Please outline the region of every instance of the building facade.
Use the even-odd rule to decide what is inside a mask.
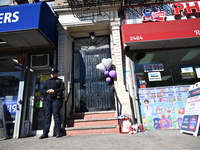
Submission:
[[[123,115],[128,115],[133,123],[142,123],[146,129],[169,129],[180,128],[185,107],[189,86],[199,81],[199,42],[200,31],[199,27],[200,1],[180,1],[176,2],[158,1],[116,1],[76,1],[64,0],[46,1],[51,8],[50,9],[43,0],[8,0],[0,3],[0,49],[1,56],[0,59],[0,75],[1,93],[0,97],[3,102],[6,112],[7,133],[13,137],[21,137],[33,134],[42,134],[43,119],[42,98],[40,93],[40,89],[44,82],[49,78],[48,71],[51,67],[56,67],[59,71],[59,76],[64,80],[66,88],[64,101],[62,109],[62,119],[63,127],[66,127],[66,120],[70,119],[72,114],[79,113],[104,112],[114,111],[116,116]],[[112,63],[106,68],[107,63],[104,59],[110,59]],[[111,70],[115,72],[115,76],[108,74]]]

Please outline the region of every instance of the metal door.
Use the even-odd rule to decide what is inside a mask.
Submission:
[[[109,110],[113,110],[114,108],[114,101],[112,88],[112,84],[110,84],[105,81],[105,77],[104,73],[101,72],[96,69],[96,65],[100,63],[103,58],[110,58],[110,56],[109,37],[98,37],[92,42],[92,46],[89,44],[91,44],[91,40],[90,38],[80,39],[76,39],[74,43],[74,101],[75,111],[77,112],[98,111]]]

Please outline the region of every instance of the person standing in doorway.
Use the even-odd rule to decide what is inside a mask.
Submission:
[[[62,79],[59,79],[58,76],[58,72],[60,72],[56,69],[52,68],[50,72],[51,78],[47,80],[44,84],[43,89],[42,87],[41,92],[44,96],[45,97],[44,102],[45,120],[44,124],[43,133],[39,138],[39,139],[48,138],[48,135],[50,127],[52,115],[53,114],[55,125],[55,132],[56,138],[61,137],[62,135],[61,124],[60,111],[62,106],[62,102],[63,92],[65,89],[64,83],[63,83]]]

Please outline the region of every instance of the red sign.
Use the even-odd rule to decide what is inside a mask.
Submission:
[[[141,24],[126,24],[121,26],[122,35],[122,39],[124,43],[143,41],[162,40],[171,39],[190,38],[196,37],[200,37],[200,18],[196,18],[194,19],[188,19],[172,21],[160,22],[156,22],[148,24],[144,24],[140,23]]]
[[[147,8],[143,10],[143,18],[142,22],[145,22],[143,23],[148,22],[163,21],[165,21],[165,12],[162,11],[162,12],[151,10],[153,9]]]
[[[177,16],[181,15],[181,11],[182,12],[186,14],[186,16],[194,14],[194,15],[198,15],[196,14],[200,13],[200,4],[197,2],[193,2],[195,3],[182,3],[176,4],[175,2],[174,7],[174,15]]]

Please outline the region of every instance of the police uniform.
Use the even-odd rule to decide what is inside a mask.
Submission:
[[[61,78],[60,80],[57,76],[52,78],[46,81],[41,91],[41,92],[45,97],[44,102],[45,120],[44,124],[43,135],[39,137],[41,138],[39,139],[48,138],[49,129],[50,127],[52,114],[53,114],[55,125],[55,133],[57,138],[62,136],[61,125],[60,111],[62,104],[62,94],[65,89],[64,84]],[[58,70],[53,68],[52,68],[50,72],[50,74],[56,74],[58,73]],[[54,90],[54,92],[48,92],[49,88],[50,89]]]

